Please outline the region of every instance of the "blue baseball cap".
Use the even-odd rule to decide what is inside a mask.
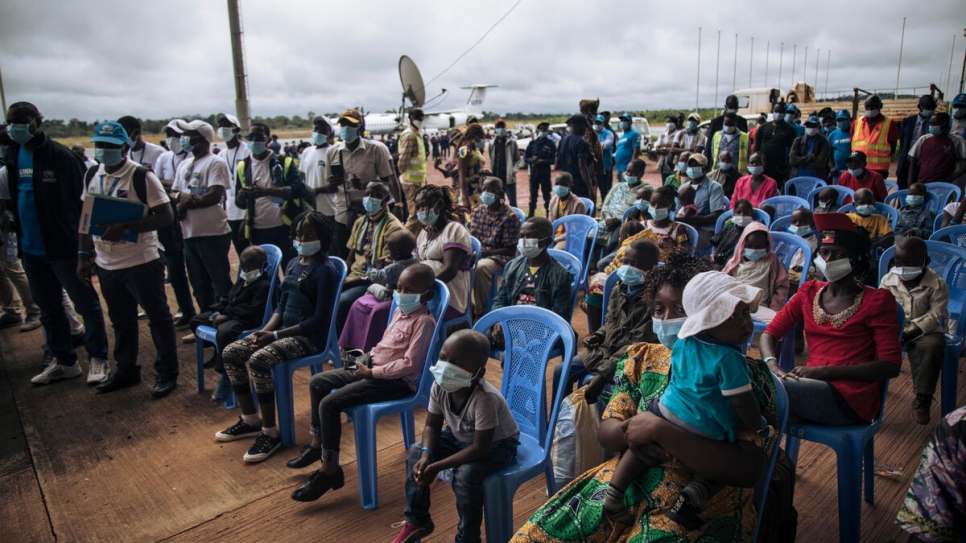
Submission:
[[[102,142],[121,146],[130,143],[127,132],[122,125],[116,122],[103,122],[98,124],[95,128],[94,136],[89,141],[93,143]]]
[[[821,122],[817,116],[813,115],[811,115],[806,119],[804,123],[806,126],[811,124],[816,126],[820,126]]]
[[[599,114],[596,118],[595,121],[595,123],[603,123],[605,122],[605,118],[604,116]]]
[[[847,120],[851,118],[851,116],[850,112],[846,109],[840,109],[836,114],[836,120],[845,119]]]
[[[798,107],[793,103],[787,105],[786,110],[787,113],[793,112],[797,113],[801,113]]]
[[[627,122],[631,122],[633,120],[631,115],[629,113],[625,113],[621,115],[620,114],[619,119],[629,121]]]
[[[953,105],[966,105],[966,93],[961,93],[957,95],[956,95],[952,102]]]

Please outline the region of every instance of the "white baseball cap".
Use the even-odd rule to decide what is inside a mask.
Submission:
[[[182,132],[193,131],[197,131],[209,142],[213,141],[215,134],[211,125],[199,119],[188,122],[182,120],[178,120],[177,125]]]
[[[237,128],[241,128],[240,122],[236,116],[226,113],[218,113],[216,117],[216,123],[220,124],[222,120],[226,120]]]

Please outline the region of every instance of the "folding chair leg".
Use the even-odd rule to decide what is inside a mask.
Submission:
[[[962,342],[955,342],[947,343],[941,374],[941,416],[945,416],[950,412],[956,409],[957,400],[959,361],[959,357],[962,346]]]
[[[864,498],[867,503],[874,504],[874,475],[875,471],[874,460],[874,436],[870,436],[868,439],[863,451],[863,466],[864,488]],[[854,450],[858,451],[861,444],[857,442],[853,442]]]
[[[197,384],[199,393],[205,391],[204,384],[204,346],[205,342],[197,337],[196,339],[196,351],[197,373]]]
[[[273,371],[277,409],[277,414],[278,426],[281,434],[283,446],[290,447],[295,446],[294,410],[294,400],[292,384],[293,372],[284,367],[276,366]]]
[[[405,449],[408,453],[409,449],[415,441],[415,434],[414,411],[410,410],[400,412],[400,420],[403,434],[403,438]]]
[[[860,496],[862,480],[862,458],[861,451],[854,450],[851,441],[846,439],[836,448],[837,457],[838,505],[840,539],[841,543],[858,543],[860,538],[861,497]]]
[[[502,485],[497,481],[489,481],[494,477],[490,476],[484,483],[485,502],[484,507],[486,538],[487,542],[497,542],[501,543],[508,542],[512,537],[514,528],[513,519],[513,495],[506,496]]]
[[[793,464],[797,465],[797,459],[801,440],[797,437],[787,434],[785,444],[786,452]]]
[[[353,424],[357,456],[356,460],[360,491],[360,502],[364,509],[378,509],[377,461],[376,454],[376,433],[375,426],[370,419],[368,411],[365,407],[353,409],[355,414]]]

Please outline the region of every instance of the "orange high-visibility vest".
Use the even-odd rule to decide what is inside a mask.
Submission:
[[[867,157],[867,168],[874,170],[888,171],[891,160],[891,147],[888,141],[889,130],[892,122],[891,118],[884,116],[883,120],[874,127],[870,126],[865,116],[860,116],[856,121],[855,129],[852,142],[852,151],[863,151]]]

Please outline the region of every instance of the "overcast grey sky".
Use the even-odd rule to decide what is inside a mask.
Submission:
[[[470,54],[426,89],[429,97],[444,87],[451,91],[440,109],[462,107],[469,93],[458,87],[476,83],[499,84],[488,94],[484,109],[492,112],[574,112],[580,98],[600,97],[605,110],[687,108],[695,104],[698,28],[702,26],[700,105],[714,106],[717,32],[722,31],[718,103],[733,88],[749,87],[750,37],[755,36],[752,86],[765,86],[766,41],[771,41],[767,86],[778,86],[779,44],[785,42],[781,87],[786,91],[791,82],[792,44],[798,44],[794,79],[814,83],[816,50],[821,49],[817,90],[824,91],[827,51],[832,50],[828,89],[892,89],[895,84],[902,17],[907,17],[900,87],[925,86],[948,71],[952,38],[957,35],[953,64],[953,89],[957,88],[966,42],[966,3],[962,0],[926,0],[921,2],[813,0],[807,8],[791,9],[788,2],[696,0],[657,2],[597,0],[525,0]],[[233,110],[234,96],[226,1],[217,0],[114,1],[4,0],[0,12],[0,64],[8,104],[21,99],[35,102],[47,118],[95,120],[130,114],[149,119]],[[451,0],[261,1],[241,0],[252,115],[329,113],[356,105],[377,112],[399,106],[398,57],[405,53],[415,60],[427,82],[473,44],[517,0]],[[737,86],[734,81],[735,33],[738,37]],[[803,69],[805,46],[808,50],[808,67]]]

